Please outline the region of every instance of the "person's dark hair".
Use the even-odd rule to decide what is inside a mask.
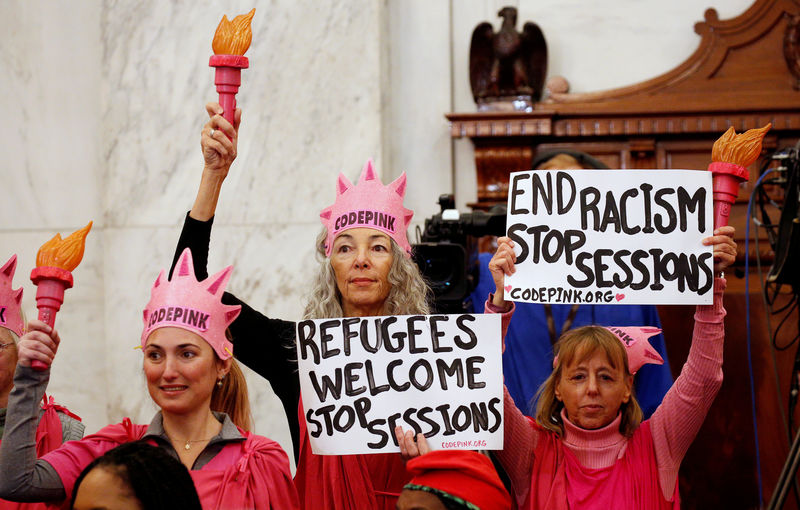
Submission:
[[[87,474],[95,468],[101,467],[119,477],[122,482],[127,485],[141,504],[142,508],[149,510],[182,508],[180,509],[201,510],[202,508],[194,483],[188,471],[184,465],[161,448],[149,444],[143,441],[136,441],[123,444],[109,451],[86,466],[77,479],[73,490],[70,508],[74,507],[75,499],[81,484]]]

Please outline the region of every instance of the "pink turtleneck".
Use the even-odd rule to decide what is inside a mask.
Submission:
[[[681,374],[665,396],[661,404],[646,423],[649,430],[639,436],[645,437],[644,448],[636,447],[637,462],[646,457],[654,459],[657,472],[657,484],[665,501],[674,501],[680,463],[703,422],[708,410],[722,383],[722,370],[725,311],[722,302],[722,295],[726,285],[724,279],[715,279],[714,305],[697,306],[692,344]],[[537,472],[535,453],[539,441],[546,437],[548,441],[558,437],[533,423],[519,411],[506,389],[504,403],[504,449],[496,454],[511,480],[514,494],[521,509],[531,495],[532,473]],[[607,426],[594,430],[584,430],[570,423],[562,410],[565,434],[560,441],[563,448],[572,453],[582,468],[602,469],[614,466],[624,457],[632,440],[619,433],[620,416]],[[504,312],[491,304],[491,295],[486,305],[486,313],[503,313],[503,336],[515,308]],[[554,469],[565,469],[560,460]],[[537,480],[537,485],[550,482]]]

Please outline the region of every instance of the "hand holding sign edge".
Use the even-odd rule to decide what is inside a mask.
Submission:
[[[498,248],[489,263],[488,266],[496,286],[496,290],[493,299],[493,304],[501,308],[507,308],[508,306],[505,298],[504,279],[505,275],[513,275],[516,271],[515,265],[516,259],[516,255],[514,251],[514,242],[508,237],[499,237],[497,241]]]
[[[420,433],[415,435],[413,430],[409,430],[404,432],[402,426],[396,426],[394,432],[400,448],[400,453],[404,463],[411,459],[430,452],[431,448],[428,444],[424,434]]]

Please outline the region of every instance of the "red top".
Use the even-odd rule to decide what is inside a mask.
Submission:
[[[295,482],[301,503],[301,508],[308,510],[334,509],[339,510],[394,510],[399,495],[404,485],[410,481],[411,477],[406,471],[404,462],[399,453],[364,454],[339,456],[331,455],[317,455],[312,452],[301,401],[298,411],[300,418],[300,450]]]

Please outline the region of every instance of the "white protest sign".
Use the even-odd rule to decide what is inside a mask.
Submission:
[[[685,170],[574,170],[566,171],[541,170],[511,173],[507,214],[507,234],[514,242],[517,256],[516,273],[504,279],[506,300],[541,303],[643,304],[711,304],[713,297],[713,248],[702,244],[702,239],[713,234],[711,173],[707,171]]]
[[[499,314],[465,314],[461,315],[431,315],[322,319],[300,321],[297,326],[297,351],[303,406],[312,449],[315,454],[334,455],[399,452],[394,432],[396,426],[424,433],[432,449],[502,449],[503,386],[501,356],[501,323]]]

